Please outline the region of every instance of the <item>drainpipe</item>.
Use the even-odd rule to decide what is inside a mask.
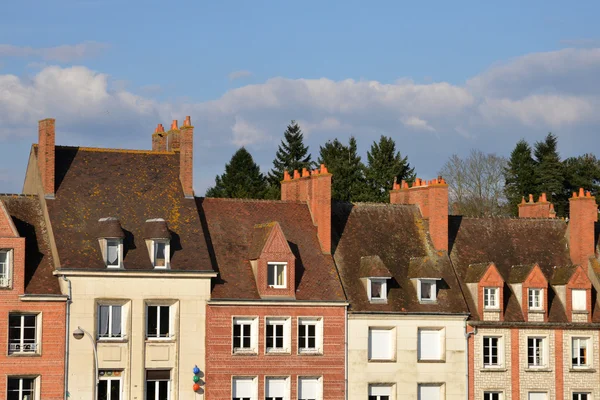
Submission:
[[[69,348],[70,326],[70,307],[72,300],[72,292],[71,281],[63,275],[62,277],[64,281],[68,284],[68,296],[66,304],[66,326],[65,349],[65,362],[64,385],[64,399],[68,400],[69,395],[68,390],[68,382]]]
[[[466,376],[466,400],[469,400],[469,339],[472,334],[473,336],[477,334],[477,327],[474,327],[474,330],[470,332],[467,331],[467,321],[466,317],[464,322],[465,326],[465,334],[464,334],[466,342],[465,354]]]

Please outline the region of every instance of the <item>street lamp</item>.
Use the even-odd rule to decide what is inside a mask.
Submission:
[[[95,362],[95,378],[96,390],[99,383],[98,370],[98,360],[96,347],[96,343],[91,334],[85,330],[78,326],[76,330],[74,331],[73,332],[73,337],[77,340],[81,340],[84,336],[84,334],[88,336],[90,339],[92,343]]]

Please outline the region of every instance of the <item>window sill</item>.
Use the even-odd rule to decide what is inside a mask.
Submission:
[[[506,372],[508,368],[500,367],[493,366],[495,367],[489,366],[491,367],[485,367],[481,369],[480,368],[480,372]]]
[[[493,312],[497,313],[501,311],[502,310],[498,307],[492,308],[485,308],[485,306],[483,312]]]
[[[280,349],[269,349],[264,354],[268,356],[273,355],[277,356],[278,355],[289,355],[292,353],[288,350],[284,349],[278,350]]]
[[[300,351],[299,350],[298,355],[305,356],[319,356],[323,355],[322,351],[320,350],[314,349],[316,350],[306,350]]]
[[[420,299],[419,302],[421,304],[429,304],[433,305],[437,304],[437,300],[428,300]]]
[[[20,353],[18,352],[14,352],[7,355],[10,357],[41,357],[41,353],[37,352],[32,352],[28,353],[24,352]]]
[[[176,339],[175,337],[170,337],[166,338],[146,338],[145,341],[147,343],[173,343],[177,340]]]
[[[573,368],[573,367],[569,369],[569,372],[573,372],[578,373],[578,372],[585,373],[595,373],[596,371],[596,369],[589,367],[577,367]]]
[[[572,311],[573,314],[586,315],[590,313],[586,310],[572,310]]]
[[[547,367],[538,367],[540,368],[534,367],[527,367],[526,369],[525,367],[525,372],[552,372],[552,369]]]
[[[256,350],[252,349],[244,350],[245,349],[242,349],[238,350],[234,350],[232,354],[235,356],[257,356],[258,354]]]
[[[127,343],[129,339],[125,338],[97,338],[97,343],[102,344],[121,343]],[[154,341],[154,339],[151,340]],[[147,341],[149,340],[148,338]]]
[[[446,360],[440,359],[436,360],[419,360],[416,362],[421,363],[446,363]]]
[[[528,313],[535,314],[544,314],[545,312],[545,310],[543,309],[528,309]]]
[[[386,304],[388,303],[387,299],[369,299],[369,302],[372,304]]]
[[[368,362],[371,363],[395,363],[396,361],[396,359],[369,359]]]

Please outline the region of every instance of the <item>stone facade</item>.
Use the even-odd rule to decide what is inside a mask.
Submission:
[[[486,391],[499,391],[504,393],[504,400],[512,400],[511,391],[511,371],[512,367],[511,350],[511,333],[510,329],[479,328],[474,338],[474,353],[469,355],[474,365],[474,400],[483,400],[483,393]],[[483,357],[484,353],[483,348],[484,337],[496,337],[500,338],[501,347],[500,366],[491,368],[484,368],[484,361]]]

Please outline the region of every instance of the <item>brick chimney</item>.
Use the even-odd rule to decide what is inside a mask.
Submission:
[[[571,260],[575,265],[580,265],[587,269],[588,261],[590,257],[595,255],[595,224],[598,220],[598,210],[595,197],[591,195],[589,191],[585,192],[581,187],[578,194],[574,192],[572,197],[569,199],[570,205],[569,234],[569,244]]]
[[[180,131],[178,127],[178,120],[173,120],[170,130],[167,132],[166,147],[166,151],[175,151],[180,149]]]
[[[542,193],[540,197],[538,198],[538,202],[534,202],[533,196],[531,193],[529,196],[529,200],[530,201],[526,202],[523,196],[522,201],[518,206],[519,214],[519,218],[556,218],[556,215],[553,204],[547,201],[546,193]]]
[[[429,231],[434,246],[436,250],[448,250],[449,246],[448,227],[448,186],[442,176],[428,182],[417,177],[411,188],[404,180],[399,184],[395,182],[390,194],[390,204],[405,204],[418,205],[423,218],[429,220]]]
[[[190,116],[187,116],[180,131],[178,131],[178,140],[177,145],[179,146],[180,156],[180,179],[183,189],[184,194],[186,198],[194,198],[193,183],[193,133],[194,129],[192,125]],[[174,121],[174,126],[177,127],[177,121]]]
[[[39,121],[38,130],[39,135],[38,142],[38,167],[40,172],[43,191],[46,198],[54,198],[55,192],[55,120],[50,118]]]
[[[284,173],[284,179],[281,183],[281,199],[289,201],[306,201],[310,209],[313,221],[317,228],[317,232],[323,253],[331,253],[331,193],[332,175],[322,163],[319,170],[318,168],[311,172],[304,168],[301,175],[296,169],[293,173],[293,178],[286,170]]]
[[[152,135],[152,151],[167,151],[167,135],[164,130],[163,124],[158,124],[157,127]]]

